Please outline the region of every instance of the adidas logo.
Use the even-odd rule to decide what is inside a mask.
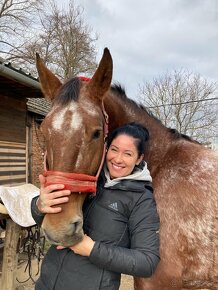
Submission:
[[[108,207],[114,210],[118,211],[118,206],[117,202],[115,202],[110,204],[109,203]]]

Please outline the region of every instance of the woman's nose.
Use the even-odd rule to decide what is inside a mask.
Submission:
[[[122,154],[118,154],[115,156],[115,160],[117,164],[118,163],[122,162]]]

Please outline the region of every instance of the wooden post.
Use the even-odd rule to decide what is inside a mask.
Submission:
[[[1,290],[11,290],[15,289],[15,285],[17,268],[18,257],[17,250],[17,245],[19,237],[21,227],[17,224],[13,222],[10,218],[7,219],[6,230],[6,234],[5,239],[3,256],[2,273],[2,286]]]

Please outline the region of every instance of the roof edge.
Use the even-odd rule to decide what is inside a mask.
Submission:
[[[6,64],[2,63],[0,63],[0,75],[10,78],[10,79],[18,81],[23,84],[41,91],[41,86],[39,82],[40,81],[35,80],[12,69],[6,66]]]

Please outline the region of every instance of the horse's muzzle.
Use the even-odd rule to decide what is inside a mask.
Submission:
[[[82,240],[84,235],[83,228],[83,222],[82,218],[78,218],[72,222],[65,224],[60,228],[60,227],[54,229],[50,229],[50,231],[48,227],[43,227],[43,224],[42,227],[43,231],[47,240],[51,243],[55,245],[60,245],[65,247],[69,247],[74,245]]]

